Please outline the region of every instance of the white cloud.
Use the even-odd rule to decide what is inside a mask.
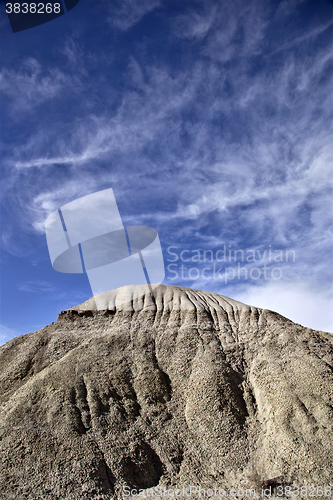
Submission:
[[[6,326],[2,324],[0,324],[0,345],[2,345],[8,342],[12,339],[18,336],[22,335],[27,332],[24,332],[20,329],[11,328]]]
[[[48,215],[59,208],[66,203],[73,200],[99,190],[98,185],[101,179],[94,179],[93,175],[90,178],[85,175],[84,179],[80,179],[76,181],[73,179],[54,188],[41,192],[30,201],[30,208],[34,221],[33,226],[39,233],[45,233],[45,221]]]
[[[24,292],[33,293],[37,293],[41,292],[44,293],[55,292],[56,288],[50,283],[44,281],[38,280],[33,280],[31,281],[27,281],[23,282],[18,285],[18,290]]]
[[[42,67],[39,61],[34,58],[30,57],[23,62],[22,69],[15,71],[10,69],[4,68],[0,74],[0,90],[5,96],[11,100],[12,111],[27,111],[45,101],[53,98],[58,95],[62,89],[74,84],[72,79],[57,68],[50,69],[46,74],[43,74]]]
[[[109,5],[109,15],[107,19],[109,24],[123,31],[127,30],[137,23],[147,14],[155,9],[162,4],[160,0],[140,0],[139,2],[135,0],[122,0],[118,2],[115,2],[111,5]]]
[[[193,11],[189,15],[179,14],[174,21],[174,31],[177,36],[181,38],[198,39],[203,39],[212,28],[218,14],[217,4],[205,2],[203,6],[203,12],[197,13],[199,12]]]
[[[333,332],[333,298],[322,291],[314,291],[309,289],[307,283],[297,282],[299,283],[274,283],[259,287],[249,287],[245,292],[233,295],[233,298],[250,305],[275,311],[284,316],[301,325],[306,327],[324,331]]]
[[[319,42],[314,53],[307,49],[325,32],[328,22],[278,40],[268,37],[271,21],[262,2],[207,3],[201,9],[191,8],[188,14],[169,18],[173,31],[169,37],[183,38],[188,51],[182,68],[148,58],[149,46],[144,43],[129,57],[127,71],[121,74],[122,84],[116,105],[109,106],[105,97],[113,88],[113,81],[97,75],[95,83],[98,91],[92,95],[85,80],[89,67],[86,47],[75,39],[66,41],[63,51],[72,66],[72,72],[46,70],[34,59],[29,59],[19,71],[2,70],[3,92],[28,112],[41,102],[47,103],[68,89],[78,71],[79,77],[75,92],[81,97],[83,107],[73,119],[69,116],[67,126],[57,120],[45,130],[36,123],[19,144],[7,149],[3,162],[9,171],[3,200],[10,207],[12,219],[4,229],[5,242],[9,246],[13,220],[25,231],[33,229],[42,234],[46,215],[67,202],[106,187],[113,187],[124,193],[125,219],[149,224],[161,229],[170,240],[198,245],[218,244],[226,239],[245,246],[251,238],[258,247],[271,243],[296,249],[298,259],[288,276],[295,284],[300,276],[312,284],[330,280],[330,251],[332,242],[330,189],[332,184],[330,143],[331,83],[328,70],[332,57],[331,50]],[[153,0],[139,3],[128,0],[111,6],[109,22],[118,29],[127,30],[148,13],[159,7],[160,2]],[[276,16],[287,16],[290,10],[285,1]],[[109,51],[101,49],[100,58],[109,58]],[[130,205],[137,202],[135,211]]]

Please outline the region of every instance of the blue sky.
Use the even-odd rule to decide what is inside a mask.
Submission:
[[[299,1],[143,0],[82,0],[70,12],[49,23],[14,34],[9,31],[6,17],[0,20],[1,192],[2,249],[1,254],[1,344],[18,335],[31,332],[56,320],[58,312],[86,300],[92,294],[86,276],[57,273],[50,264],[43,223],[51,212],[76,198],[112,187],[124,225],[149,225],[159,232],[167,273],[163,283],[213,291],[256,306],[270,308],[306,326],[330,331],[333,327],[332,309],[332,44],[333,2],[326,0]],[[227,250],[227,259],[223,263],[223,250]]]

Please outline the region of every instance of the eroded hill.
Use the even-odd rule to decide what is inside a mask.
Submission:
[[[124,487],[147,489],[158,485],[169,488],[196,485],[206,488],[254,487],[261,493],[261,485],[270,484],[274,493],[277,484],[327,486],[333,482],[333,446],[332,442],[333,404],[333,338],[331,334],[305,328],[273,312],[248,306],[216,294],[178,287],[161,285],[140,299],[131,300],[132,286],[104,294],[105,310],[97,311],[93,298],[77,307],[60,314],[57,322],[38,331],[12,340],[0,348],[0,427],[1,465],[0,499],[16,499],[105,499],[124,496]]]

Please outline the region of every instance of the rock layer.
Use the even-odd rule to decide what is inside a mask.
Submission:
[[[254,488],[259,496],[262,485],[270,485],[274,494],[277,484],[329,486],[333,481],[333,446],[332,442],[333,410],[333,335],[300,326],[274,312],[248,306],[217,294],[178,287],[160,285],[152,292],[132,301],[133,287],[126,287],[104,294],[98,298],[105,306],[104,310],[97,310],[94,298],[60,314],[57,322],[33,333],[16,338],[0,348],[0,444],[1,450],[0,497],[5,500],[14,499],[105,499],[125,497],[126,487],[147,490],[154,487],[180,488],[191,485],[206,488]]]

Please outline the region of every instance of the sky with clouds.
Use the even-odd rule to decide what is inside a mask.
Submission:
[[[333,331],[332,304],[332,112],[333,108],[332,61],[333,3],[329,0],[236,0],[232,2],[220,0],[81,0],[73,10],[47,24],[12,34],[2,8],[0,24],[1,184],[1,343],[56,321],[58,312],[89,299],[91,291],[86,275],[59,274],[51,267],[44,227],[46,216],[72,200],[103,189],[113,189],[124,225],[149,225],[159,232],[167,274],[163,283],[213,291],[256,306],[272,309],[307,327]]]

